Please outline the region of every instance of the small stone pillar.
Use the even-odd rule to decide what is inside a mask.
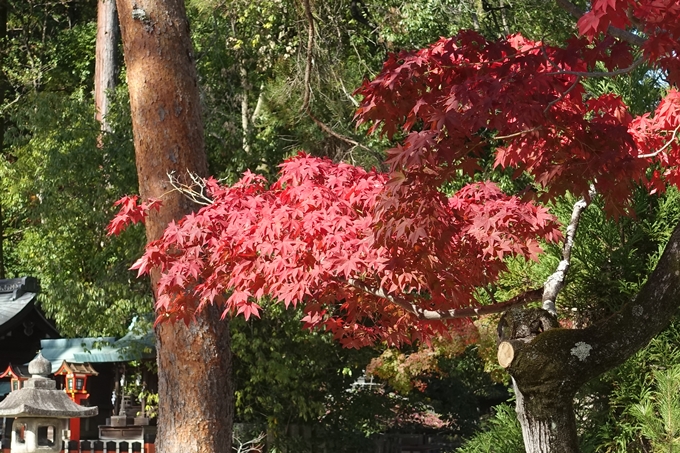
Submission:
[[[4,401],[0,402],[0,417],[15,417],[12,430],[11,443],[11,453],[59,453],[62,449],[63,432],[68,428],[68,419],[78,417],[88,417],[97,415],[98,407],[83,407],[73,402],[64,391],[57,390],[55,381],[47,377],[51,372],[51,363],[39,353],[37,357],[29,363],[29,372],[31,376],[20,390],[11,392]]]

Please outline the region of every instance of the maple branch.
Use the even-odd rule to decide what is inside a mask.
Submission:
[[[556,297],[563,288],[565,283],[566,276],[570,267],[571,261],[571,254],[574,243],[575,236],[580,220],[582,213],[590,202],[582,198],[574,204],[570,221],[566,229],[562,253],[562,259],[558,265],[556,270],[553,274],[549,276],[544,285],[542,300],[544,309],[554,315],[557,315],[555,304]],[[591,198],[596,193],[592,185],[589,194]]]
[[[376,296],[386,300],[400,307],[406,311],[417,316],[420,320],[432,321],[459,318],[466,318],[496,313],[501,313],[512,307],[529,303],[541,299],[542,289],[535,289],[527,291],[505,302],[476,307],[469,307],[446,310],[427,310],[420,307],[408,300],[404,298],[388,294],[383,288],[374,288],[357,279],[348,279],[348,283],[353,287],[362,291],[368,294]]]
[[[557,98],[549,103],[544,110],[544,114],[548,112],[550,108],[558,102],[565,98],[572,89],[576,86],[577,86],[581,79],[581,76],[577,76],[576,79],[572,85]]]
[[[671,145],[675,140],[678,130],[680,130],[680,123],[673,131],[671,139],[661,148],[651,153],[647,154],[640,155],[637,157],[642,158],[647,158],[654,157],[659,154]]]
[[[580,71],[560,70],[555,72],[547,73],[545,75],[560,75],[564,74],[569,75],[575,75],[581,77],[611,77],[626,74],[631,72],[639,66],[644,62],[644,58],[640,57],[633,62],[630,66],[612,71]],[[548,59],[552,66],[556,66],[553,62]]]
[[[642,37],[628,31],[611,26],[609,26],[607,30],[607,34],[637,46],[642,46],[646,40]],[[569,0],[555,0],[560,7],[577,19],[579,19],[586,13],[579,8],[579,7],[575,5]]]
[[[492,138],[497,139],[499,139],[497,140],[512,138],[519,136],[542,129],[542,126],[536,126],[536,127],[510,134],[501,136],[496,136]]]

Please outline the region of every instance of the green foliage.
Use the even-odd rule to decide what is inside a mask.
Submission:
[[[95,27],[93,22],[88,19],[96,16],[96,6],[90,2],[79,0],[71,2],[47,2],[40,0],[10,0],[8,7],[8,40],[4,52],[3,71],[17,96],[35,90],[65,90],[70,92],[75,87],[84,83],[91,85],[91,76],[93,72]]]
[[[460,356],[443,356],[439,362],[440,376],[435,375],[426,380],[426,387],[423,393],[427,401],[443,418],[451,423],[449,432],[459,437],[468,437],[480,428],[480,422],[485,419],[497,404],[507,401],[509,396],[506,386],[493,381],[490,374],[486,372],[483,361],[479,354],[479,349],[476,345],[468,347]]]
[[[490,374],[486,372],[484,360],[480,355],[481,349],[476,345],[466,347],[463,341],[442,341],[434,341],[431,347],[424,346],[403,352],[393,348],[386,349],[380,356],[372,361],[367,371],[381,380],[385,385],[385,391],[394,391],[412,404],[421,404],[425,405],[447,422],[448,426],[441,426],[437,431],[457,438],[468,437],[479,427],[480,420],[487,416],[493,406],[507,400],[508,394],[505,386],[492,381]],[[420,431],[434,428],[422,425],[418,427],[414,424],[413,429]]]
[[[99,125],[95,122],[92,104],[80,90],[70,94],[43,92],[28,96],[15,108],[10,118],[13,125],[6,135],[6,154],[0,164],[0,183],[3,193],[10,194],[7,207],[14,213],[15,237],[11,244],[15,258],[9,273],[14,276],[33,275],[40,279],[42,288],[40,301],[48,316],[55,320],[63,336],[122,335],[135,314],[151,311],[147,283],[136,279],[127,269],[141,250],[145,241],[142,230],[131,230],[121,237],[111,238],[106,236],[105,227],[113,214],[113,203],[122,193],[134,191],[136,184],[133,152],[128,134],[115,134],[103,137],[103,145],[98,148]],[[125,126],[125,117],[113,112],[114,130],[129,131]]]
[[[577,245],[574,249],[568,283],[560,297],[561,305],[564,309],[575,309],[590,322],[615,312],[637,292],[655,266],[673,228],[680,219],[680,195],[676,189],[670,189],[663,197],[651,196],[640,190],[636,195],[632,209],[634,216],[615,220],[606,215],[597,200],[584,211],[581,221],[580,231],[597,231],[596,235],[577,234]],[[568,218],[572,200],[567,199],[566,204],[555,207],[560,218]],[[552,250],[554,255],[559,256],[559,250]]]
[[[651,451],[649,443],[655,436],[647,437],[654,432],[661,433],[658,429],[661,423],[661,431],[666,430],[660,408],[678,410],[671,398],[659,394],[662,388],[659,384],[659,379],[665,380],[664,385],[674,385],[676,395],[678,382],[671,382],[680,363],[680,353],[677,347],[680,341],[680,325],[676,319],[671,325],[658,335],[643,349],[622,365],[590,383],[581,390],[577,400],[589,401],[586,410],[582,412],[582,447],[584,452],[598,452],[615,453]],[[645,406],[657,411],[658,420],[649,426],[645,426],[645,417],[641,417]]]
[[[664,84],[663,75],[658,71],[652,70],[645,66],[640,66],[630,73],[611,78],[598,78],[586,79],[583,83],[587,90],[595,96],[608,93],[613,93],[621,97],[625,103],[630,109],[632,114],[643,114],[655,108],[656,104],[661,97]],[[603,70],[606,68],[597,68]]]
[[[206,144],[211,170],[215,175],[233,181],[246,169],[257,170],[268,175],[276,173],[276,166],[284,155],[276,139],[260,138],[260,131],[267,120],[263,118],[264,86],[271,80],[273,67],[281,60],[285,60],[297,45],[297,37],[292,31],[292,20],[295,16],[295,6],[286,1],[231,2],[227,4],[209,1],[196,0],[190,3],[196,8],[191,10],[194,25],[192,34],[197,55],[197,66],[200,76],[205,113]]]
[[[525,452],[521,429],[513,407],[508,404],[501,404],[494,408],[495,413],[493,417],[487,420],[482,430],[471,438],[460,448],[455,451],[458,453],[521,453]]]
[[[374,441],[377,435],[387,432],[393,426],[399,407],[407,413],[410,408],[407,400],[394,394],[375,389],[357,386],[349,388],[335,395],[327,401],[327,411],[319,421],[318,426],[323,434],[324,443],[331,451],[341,453],[353,453],[359,451],[370,451],[375,448]]]
[[[401,396],[375,385],[356,385],[369,360],[376,352],[370,349],[354,350],[344,349],[334,341],[331,334],[322,332],[310,332],[301,329],[301,312],[291,309],[287,310],[279,304],[267,303],[260,319],[245,320],[240,317],[230,321],[236,393],[236,421],[260,427],[266,426],[276,451],[308,452],[322,444],[330,451],[342,453],[373,450],[375,436],[393,430],[415,429],[411,422],[432,411],[426,401]],[[303,427],[313,427],[313,436],[308,439],[290,433]]]
[[[519,32],[532,39],[541,39],[550,42],[561,40],[569,36],[574,31],[572,18],[553,2],[546,2],[539,0],[522,0],[518,1],[496,0],[424,0],[426,1],[404,3],[396,2],[365,2],[377,24],[381,40],[391,50],[420,48],[442,36],[452,36],[462,29],[471,29],[479,32],[488,37],[493,38]]]
[[[329,333],[302,331],[300,321],[302,314],[296,310],[287,310],[279,304],[266,303],[261,319],[246,321],[241,317],[235,318],[231,323],[236,389],[236,418],[243,423],[266,422],[275,430],[284,428],[291,423],[315,422],[326,412],[326,403],[344,393],[363,371],[371,355],[370,351],[345,350],[335,343]]]
[[[651,444],[655,451],[670,453],[680,451],[680,391],[680,365],[675,365],[667,369],[657,371],[654,376],[653,386],[644,388],[641,397],[640,402],[632,406],[629,411],[633,418],[637,421],[640,432]]]

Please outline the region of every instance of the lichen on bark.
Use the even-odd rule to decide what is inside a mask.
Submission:
[[[514,355],[507,369],[513,379],[517,396],[517,408],[524,435],[527,452],[574,453],[579,452],[573,410],[573,397],[580,387],[594,377],[622,363],[645,345],[668,324],[676,313],[680,299],[680,225],[673,233],[658,264],[637,296],[617,313],[584,329],[544,328],[539,310],[531,309],[521,316],[515,313],[504,317],[499,324],[499,339],[512,345]],[[552,435],[553,423],[560,434]]]

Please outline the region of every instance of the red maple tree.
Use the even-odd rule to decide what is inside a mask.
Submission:
[[[593,188],[604,197],[609,212],[623,212],[635,186],[643,182],[655,191],[680,180],[680,147],[674,137],[680,127],[680,95],[672,87],[654,113],[633,118],[619,96],[588,97],[580,81],[601,64],[613,75],[644,63],[668,71],[670,81],[675,81],[680,32],[679,7],[674,1],[601,0],[579,20],[579,29],[586,37],[572,39],[565,47],[550,46],[515,35],[492,42],[473,32],[464,32],[417,51],[391,55],[380,74],[357,90],[364,97],[356,115],[358,124],[372,123],[371,132],[406,135],[401,144],[387,151],[390,172],[383,174],[300,154],[282,164],[278,181],[270,185],[262,178],[248,172],[238,183],[228,188],[211,179],[205,185],[213,203],[169,226],[162,238],[149,244],[145,255],[133,266],[143,275],[158,265],[162,272],[157,303],[161,318],[189,319],[206,304],[219,303],[227,314],[259,315],[258,299],[268,296],[292,305],[304,304],[306,326],[328,328],[348,346],[361,346],[380,340],[395,344],[444,334],[467,321],[465,316],[481,312],[475,298],[476,288],[495,281],[505,269],[504,258],[510,255],[535,259],[540,252],[539,240],[556,242],[561,236],[554,218],[541,205],[504,194],[490,182],[470,184],[449,197],[440,188],[461,173],[473,175],[483,154],[494,149],[496,166],[529,173],[542,189],[540,199],[548,199],[568,192],[589,198]],[[634,60],[631,44],[599,33],[611,26],[622,28],[633,23],[648,34],[642,58]],[[143,220],[144,204],[137,206],[135,198],[126,198],[109,231],[115,234],[131,222]]]
[[[158,265],[163,273],[159,285],[157,305],[162,319],[170,317],[188,320],[206,304],[220,303],[225,312],[257,316],[260,308],[256,301],[266,295],[293,306],[304,302],[306,326],[328,328],[348,346],[357,347],[383,340],[393,344],[447,333],[452,325],[418,316],[423,311],[446,312],[474,305],[475,287],[494,281],[505,268],[503,257],[511,255],[535,258],[540,251],[538,238],[557,240],[560,236],[556,223],[543,207],[504,194],[490,182],[468,185],[450,197],[434,188],[415,194],[409,202],[397,204],[389,190],[399,184],[384,174],[301,154],[282,163],[279,179],[271,186],[262,178],[249,172],[231,188],[222,186],[212,179],[205,184],[212,203],[177,223],[169,225],[162,238],[149,244],[143,257],[133,266],[143,275]],[[141,214],[132,214],[126,203],[118,218],[141,220]],[[126,224],[120,220],[110,226],[113,234]],[[455,319],[454,325],[469,322],[458,316],[444,316]]]
[[[680,93],[674,86],[680,81],[680,4],[675,0],[593,0],[586,14],[567,0],[555,1],[577,17],[580,34],[559,48],[516,35],[493,41],[469,31],[441,40],[422,50],[391,55],[379,75],[357,90],[363,99],[356,115],[357,123],[371,123],[371,132],[404,138],[387,153],[387,174],[299,154],[282,163],[278,180],[272,184],[249,172],[238,183],[228,188],[211,179],[205,182],[207,206],[171,225],[134,266],[142,275],[157,267],[162,271],[157,300],[159,319],[190,319],[209,303],[221,306],[224,314],[258,315],[263,296],[304,307],[306,326],[328,329],[347,346],[358,347],[378,341],[394,344],[448,335],[469,325],[469,316],[501,310],[537,296],[535,291],[490,307],[476,302],[477,289],[499,279],[509,255],[536,259],[542,241],[555,242],[561,238],[558,224],[540,202],[569,192],[588,200],[597,192],[612,215],[626,214],[634,188],[641,185],[660,192],[669,184],[680,185]],[[503,319],[512,335],[503,339],[503,360],[513,378],[527,451],[579,451],[572,404],[575,391],[589,379],[622,362],[662,329],[678,306],[679,289],[680,233],[677,229],[647,285],[620,313],[587,329],[555,329],[543,311],[531,318]],[[614,76],[631,72],[642,65],[665,75],[670,87],[653,112],[634,117],[618,96],[589,94],[581,83],[584,78]],[[445,193],[446,183],[462,175],[474,175],[490,152],[496,166],[530,175],[538,188],[534,200],[507,195],[491,182],[471,183],[455,193]],[[146,207],[126,198],[109,231],[114,235],[131,222],[143,220]],[[525,328],[515,328],[514,323],[530,322]]]

